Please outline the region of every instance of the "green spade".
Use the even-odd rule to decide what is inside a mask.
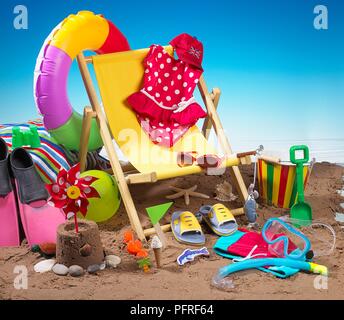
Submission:
[[[297,189],[298,195],[297,202],[292,206],[290,214],[291,218],[304,221],[304,222],[298,224],[302,225],[309,225],[312,220],[312,209],[310,205],[305,201],[304,194],[304,185],[303,168],[304,164],[309,161],[309,151],[308,146],[302,145],[300,146],[292,146],[290,149],[290,161],[296,165],[296,169]],[[296,159],[296,151],[303,151],[303,158]]]

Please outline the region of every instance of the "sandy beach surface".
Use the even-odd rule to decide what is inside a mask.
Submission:
[[[221,291],[211,286],[211,279],[220,267],[231,262],[216,255],[211,249],[218,237],[210,232],[204,225],[203,229],[206,235],[206,246],[210,252],[210,258],[200,258],[182,267],[177,266],[176,259],[186,247],[174,240],[171,232],[166,234],[169,246],[163,253],[163,267],[159,270],[153,267],[151,273],[145,274],[138,268],[135,260],[127,254],[122,243],[123,232],[128,229],[128,220],[123,205],[117,214],[109,221],[100,225],[102,242],[106,251],[118,255],[123,259],[117,269],[100,271],[95,275],[88,275],[78,278],[56,276],[53,272],[38,274],[33,271],[33,265],[42,259],[39,253],[33,253],[25,243],[19,248],[0,248],[0,299],[170,299],[298,299],[344,299],[344,231],[339,223],[335,221],[336,212],[344,212],[340,205],[343,200],[337,191],[343,188],[344,168],[328,163],[321,163],[315,165],[306,193],[306,198],[313,208],[314,219],[331,225],[335,229],[337,240],[336,249],[331,255],[318,258],[316,262],[327,266],[330,272],[327,289],[314,289],[315,275],[301,272],[287,279],[279,279],[269,274],[256,270],[245,271],[232,275],[235,288],[228,292]],[[202,174],[163,181],[153,185],[140,185],[131,188],[144,225],[149,225],[145,212],[146,207],[164,202],[164,196],[171,193],[167,186],[189,187],[198,183],[198,191],[213,196],[216,185],[230,178],[227,172],[224,176],[208,177]],[[27,290],[15,290],[13,283],[15,276],[14,267],[18,265],[24,265],[29,269]],[[261,204],[258,211],[260,225],[263,226],[265,220],[271,217],[277,217],[288,212]],[[192,198],[188,209],[195,213],[202,204],[216,204],[216,199],[206,200]],[[168,221],[172,212],[176,210],[185,209],[184,200],[178,199],[164,219]],[[253,172],[252,167],[247,167],[242,170],[247,186],[252,179]],[[237,219],[239,226],[244,227],[246,223],[245,216]],[[241,205],[237,202],[225,203],[230,208],[235,208]],[[154,265],[154,256],[152,252],[151,257]]]

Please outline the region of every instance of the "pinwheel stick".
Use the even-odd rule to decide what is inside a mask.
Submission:
[[[74,216],[75,228],[76,233],[79,233],[78,222],[77,218],[77,214],[75,212]]]

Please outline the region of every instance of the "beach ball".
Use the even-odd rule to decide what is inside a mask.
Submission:
[[[110,219],[118,210],[120,205],[121,199],[120,193],[117,185],[113,177],[105,172],[97,170],[91,170],[83,172],[80,176],[83,177],[89,176],[99,178],[90,185],[95,188],[99,194],[101,198],[88,198],[89,203],[86,217],[83,217],[79,212],[78,217],[83,218],[97,222],[103,222]]]

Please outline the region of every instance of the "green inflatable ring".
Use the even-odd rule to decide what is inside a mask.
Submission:
[[[62,145],[69,150],[79,150],[78,146],[80,145],[80,140],[82,128],[83,116],[78,113],[73,111],[72,115],[66,123],[60,127],[56,129],[49,130],[49,133]],[[99,132],[97,123],[95,119],[92,119],[91,129],[90,134],[88,146],[88,150],[96,150],[102,147],[103,143]]]

